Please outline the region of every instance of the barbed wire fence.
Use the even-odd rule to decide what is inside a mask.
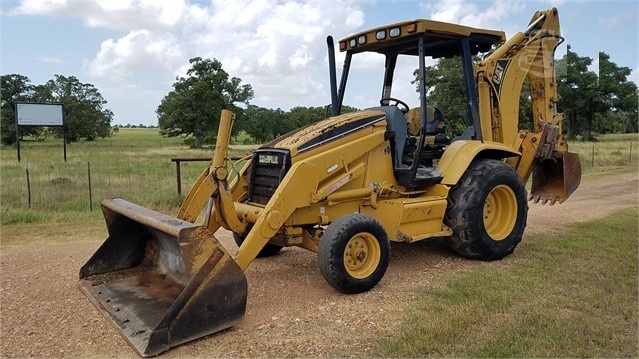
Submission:
[[[140,159],[139,161],[120,163],[113,161],[108,163],[91,161],[70,163],[54,162],[41,162],[27,161],[21,165],[2,167],[1,205],[24,209],[28,208],[49,211],[74,210],[78,211],[99,209],[101,199],[120,197],[142,205],[154,207],[166,207],[179,206],[183,197],[177,192],[176,169],[175,164],[165,160],[152,162]],[[205,165],[201,163],[186,163],[181,164],[181,181],[183,186],[191,186]]]

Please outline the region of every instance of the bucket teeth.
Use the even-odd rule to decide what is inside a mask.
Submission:
[[[551,206],[557,203],[558,202],[559,204],[563,203],[560,196],[537,194],[539,195],[531,195],[529,199],[530,201],[534,201],[535,204],[541,203],[543,205],[549,204]]]

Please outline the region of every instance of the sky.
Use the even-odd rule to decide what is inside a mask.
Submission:
[[[316,0],[312,1],[262,0],[0,0],[0,73],[26,75],[34,85],[44,84],[56,75],[75,76],[80,82],[94,84],[107,102],[106,107],[114,112],[113,125],[157,125],[156,110],[162,98],[170,92],[177,77],[186,75],[191,57],[218,59],[226,72],[252,86],[254,94],[251,104],[267,108],[288,110],[297,106],[323,106],[330,103],[326,36],[331,35],[337,40],[367,29],[402,21],[424,18],[504,31],[508,37],[526,28],[535,11],[558,7],[564,43],[557,49],[556,59],[565,55],[567,45],[580,56],[587,56],[594,60],[591,70],[597,71],[598,51],[606,52],[616,64],[633,69],[630,79],[639,84],[638,36],[639,0]],[[362,108],[377,106],[381,92],[383,58],[372,56],[359,63],[354,60],[344,101],[346,105]],[[402,99],[411,106],[418,104],[418,96],[410,82],[415,66],[399,63],[392,96]],[[344,57],[338,51],[337,59],[338,75]]]

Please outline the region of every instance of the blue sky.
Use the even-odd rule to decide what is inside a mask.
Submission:
[[[632,80],[639,84],[638,44],[639,0],[475,0],[440,0],[434,1],[392,0],[326,0],[304,1],[268,0],[245,1],[235,0],[93,0],[0,0],[1,49],[0,68],[2,74],[20,74],[29,77],[33,84],[43,84],[57,74],[77,77],[81,82],[93,84],[99,89],[115,116],[114,124],[157,124],[155,110],[178,76],[184,75],[190,58],[197,56],[221,60],[225,70],[253,87],[256,97],[250,102],[261,107],[289,109],[296,106],[321,106],[330,102],[325,40],[328,34],[338,39],[368,28],[418,18],[425,18],[505,31],[508,37],[525,28],[534,11],[558,7],[565,43],[557,50],[557,58],[566,53],[566,43],[581,56],[587,56],[595,60],[591,70],[597,71],[597,55],[600,50],[608,53],[616,64],[633,69]],[[361,108],[376,105],[381,91],[381,76],[369,68],[382,65],[378,58],[371,58],[359,65],[354,64],[354,70],[361,70],[360,75],[352,75],[344,103]],[[394,87],[394,95],[414,106],[418,97],[411,84]],[[407,66],[397,80],[410,80],[411,67]]]

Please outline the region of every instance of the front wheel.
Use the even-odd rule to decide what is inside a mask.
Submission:
[[[371,289],[379,282],[384,275],[390,260],[390,243],[386,232],[379,222],[373,218],[362,214],[355,213],[341,217],[329,225],[325,231],[320,241],[318,253],[318,262],[320,271],[325,280],[338,291],[348,294],[362,293]]]
[[[454,231],[449,242],[455,251],[467,257],[482,260],[493,260],[500,259],[512,253],[522,238],[526,224],[528,207],[526,190],[520,177],[513,167],[504,162],[492,159],[486,159],[473,162],[464,174],[457,185],[451,189],[445,222]]]

